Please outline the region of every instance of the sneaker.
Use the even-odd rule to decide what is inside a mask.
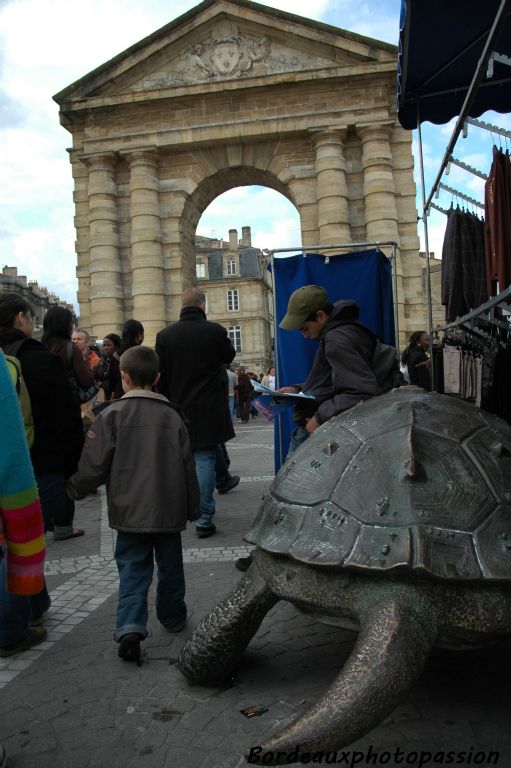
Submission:
[[[119,642],[118,657],[128,661],[132,660],[137,661],[140,659],[140,643],[142,638],[140,634],[136,633],[132,633],[123,636]]]
[[[252,555],[248,555],[250,556],[238,558],[235,562],[235,566],[239,571],[246,572],[250,566],[253,560]]]
[[[201,527],[197,526],[196,529],[196,534],[198,538],[206,538],[212,536],[216,531],[216,527],[213,523],[209,526],[205,527]]]
[[[45,640],[47,636],[47,630],[43,627],[34,627],[30,628],[28,636],[11,645],[0,648],[0,657],[8,657],[29,649]]]
[[[219,494],[223,494],[227,493],[234,488],[240,483],[240,476],[233,475],[235,476],[231,476],[227,483],[222,487],[217,489]]]

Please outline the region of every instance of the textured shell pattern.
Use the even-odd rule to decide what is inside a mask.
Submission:
[[[358,405],[324,424],[286,461],[273,483],[245,540],[269,552],[287,556],[314,566],[414,573],[442,579],[511,581],[511,427],[504,421],[456,398],[426,392],[416,387],[404,387]]]

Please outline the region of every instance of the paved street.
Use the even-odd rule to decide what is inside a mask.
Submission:
[[[140,667],[119,660],[113,637],[117,574],[112,555],[114,538],[107,522],[104,489],[78,504],[76,524],[87,529],[84,538],[57,543],[48,538],[47,577],[53,603],[46,620],[48,640],[34,649],[0,661],[0,739],[8,748],[10,768],[161,768],[172,765],[193,768],[237,768],[246,764],[242,753],[261,742],[263,736],[292,719],[320,694],[335,676],[352,647],[354,634],[319,624],[282,602],[271,611],[254,639],[232,684],[220,690],[189,686],[174,664],[182,645],[202,617],[240,579],[232,561],[249,551],[242,539],[273,476],[273,429],[260,417],[247,425],[236,424],[237,438],[229,444],[232,473],[241,474],[241,484],[229,494],[217,496],[217,534],[209,539],[197,540],[193,525],[183,536],[189,620],[186,630],[178,636],[170,635],[156,622],[151,594],[150,635],[144,643],[144,662]],[[479,753],[499,752],[498,766],[511,767],[510,645],[487,652],[456,654],[436,651],[418,682],[391,716],[352,748],[365,751],[372,747],[383,758],[386,751],[443,753],[465,750],[467,758],[450,763],[460,765],[488,764],[474,759]],[[261,716],[247,719],[239,711],[251,705],[264,705],[269,710]],[[357,765],[407,763],[394,757],[379,762],[359,761]]]

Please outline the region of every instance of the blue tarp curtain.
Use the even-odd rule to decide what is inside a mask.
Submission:
[[[501,0],[402,0],[398,65],[398,117],[402,126],[409,130],[417,128],[417,100],[420,99],[420,120],[443,124],[459,114],[500,4]],[[511,111],[511,67],[495,61],[493,78],[484,78],[469,111],[469,116],[478,117],[490,108],[502,114]],[[507,17],[494,49],[498,53],[511,57],[511,0],[506,11]]]
[[[314,284],[324,286],[331,300],[354,299],[360,305],[360,321],[372,330],[385,343],[395,345],[391,262],[380,250],[369,250],[329,257],[328,263],[324,255],[312,254],[274,258],[274,277],[273,281],[276,300],[276,312],[275,325],[278,380],[278,386],[301,383],[305,380],[312,365],[318,343],[304,338],[299,331],[287,331],[279,328],[279,324],[286,312],[289,297],[295,289],[308,284]],[[286,455],[293,426],[291,409],[280,417],[280,425],[276,422],[275,439],[275,470],[279,469]]]

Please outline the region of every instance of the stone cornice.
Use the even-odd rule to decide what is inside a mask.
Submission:
[[[344,80],[365,79],[376,76],[396,76],[396,62],[375,62],[356,65],[310,70],[303,70],[251,77],[240,80],[234,79],[211,83],[205,83],[149,91],[132,91],[114,95],[72,99],[61,103],[60,117],[62,125],[66,126],[83,121],[80,113],[93,109],[107,109],[111,107],[128,106],[161,100],[172,101],[210,95],[214,98],[219,95],[219,84],[223,92],[228,91],[252,91],[256,88],[282,87],[283,85],[308,82],[320,82],[332,79]]]
[[[324,113],[318,111],[311,114],[298,113],[281,117],[259,117],[255,119],[233,120],[228,124],[221,122],[186,128],[180,125],[174,128],[142,131],[123,135],[119,134],[91,140],[84,139],[84,157],[105,154],[110,151],[116,151],[121,157],[135,150],[140,151],[147,150],[148,146],[162,150],[167,149],[180,150],[186,146],[187,150],[195,146],[210,146],[214,143],[238,141],[242,137],[245,141],[251,138],[255,141],[261,141],[277,133],[282,137],[308,133],[313,129],[324,130],[326,121],[332,130],[343,131],[352,125],[363,126],[396,126],[396,121],[388,116],[388,108],[382,107],[379,112],[367,107],[368,117],[365,121],[363,115],[354,116],[351,108],[344,109],[340,104],[337,111],[330,109]],[[183,129],[187,134],[187,143],[183,145]]]

